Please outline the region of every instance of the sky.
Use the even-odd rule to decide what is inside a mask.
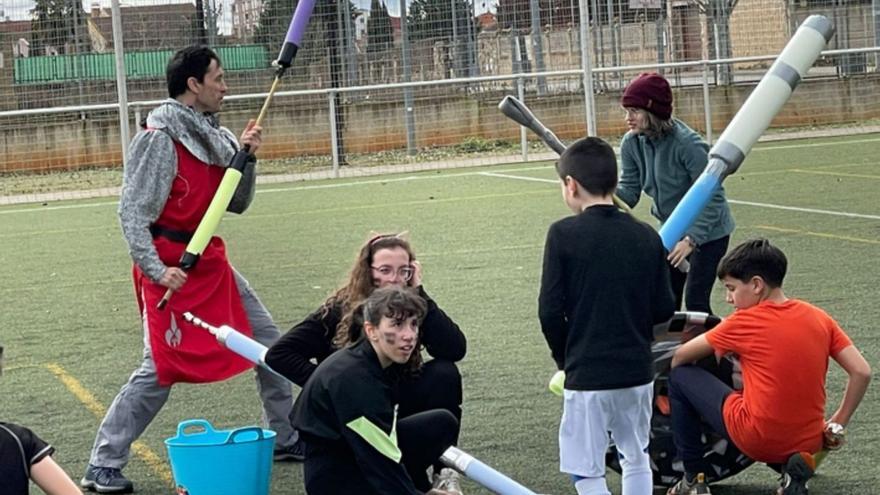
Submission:
[[[33,7],[34,3],[33,0],[3,0],[0,9],[3,13],[4,18],[8,16],[11,20],[22,20],[29,19],[29,12]],[[120,5],[151,5],[177,3],[184,3],[171,0],[121,0]],[[105,8],[110,9],[110,0],[82,0],[84,11],[90,11],[93,3],[99,3]],[[477,9],[480,13],[494,8],[494,1],[476,0],[477,4]],[[398,16],[399,8],[399,0],[386,0],[389,13],[394,16]],[[370,6],[370,0],[353,0],[353,3],[364,10],[368,10]],[[224,10],[231,11],[231,6],[232,0],[220,0],[224,4]],[[411,0],[406,0],[409,4]]]
[[[0,21],[8,17],[12,20],[26,20],[30,18],[29,12],[34,6],[34,0],[3,0],[0,9]],[[135,5],[159,5],[177,3],[194,3],[172,0],[120,0],[120,6]],[[223,6],[224,18],[221,24],[221,31],[225,32],[231,24],[231,8],[232,0],[214,0]],[[477,12],[482,13],[488,10],[494,11],[494,0],[471,0],[476,2]],[[84,11],[89,12],[94,3],[100,3],[103,8],[110,10],[110,0],[82,0]],[[400,9],[400,0],[385,0],[389,15],[398,17]],[[354,4],[364,10],[368,10],[370,6],[370,0],[351,0]],[[206,4],[211,0],[205,0]],[[406,0],[408,4],[412,0]]]

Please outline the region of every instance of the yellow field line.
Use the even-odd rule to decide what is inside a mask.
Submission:
[[[866,174],[858,174],[839,172],[832,172],[828,171],[814,170],[794,168],[795,169],[788,169],[793,172],[807,174],[824,175],[845,177],[860,178],[874,179],[876,180],[880,179],[880,176],[876,175]]]
[[[88,390],[74,377],[68,373],[59,365],[55,363],[49,363],[44,366],[58,378],[73,395],[91,412],[100,420],[105,416],[106,408],[98,402],[92,393]],[[147,464],[149,468],[170,486],[173,486],[172,475],[165,462],[154,452],[142,442],[137,441],[132,444],[132,452]]]
[[[860,243],[876,245],[880,245],[880,240],[862,238],[821,232],[817,232],[794,229],[765,225],[756,225],[754,228],[779,232],[810,236],[824,238]]]
[[[21,369],[33,368],[42,367],[41,365],[33,364],[28,364],[28,365],[6,366],[3,367],[3,372],[9,372]]]

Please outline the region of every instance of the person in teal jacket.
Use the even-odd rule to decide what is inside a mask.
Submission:
[[[697,133],[680,120],[672,117],[673,97],[669,82],[657,73],[643,73],[631,81],[624,91],[621,102],[629,129],[620,144],[621,173],[617,196],[632,208],[637,204],[643,192],[654,200],[650,213],[661,222],[665,222],[681,199],[707,166],[709,146]],[[710,297],[717,265],[726,252],[732,232],[735,226],[723,187],[719,187],[704,210],[682,238],[669,253],[668,258],[672,269],[671,278],[677,308],[681,308],[683,294],[687,310],[711,313]],[[677,268],[687,258],[691,268],[686,274]]]

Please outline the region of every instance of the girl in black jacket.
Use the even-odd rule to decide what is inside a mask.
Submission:
[[[318,366],[312,360],[319,364],[348,342],[357,340],[362,330],[358,322],[352,323],[352,311],[378,288],[390,286],[415,288],[426,304],[426,313],[421,326],[421,345],[433,359],[424,364],[418,374],[400,380],[401,396],[398,414],[401,419],[431,409],[447,409],[461,422],[462,387],[461,376],[455,363],[463,358],[466,352],[466,339],[456,323],[445,314],[423,288],[421,266],[416,260],[409,243],[397,233],[373,236],[361,247],[346,284],[331,294],[318,309],[292,328],[270,348],[266,358],[267,365],[302,387]],[[417,485],[423,489],[430,485],[425,472],[410,473]],[[457,443],[459,430],[456,425],[453,444]],[[434,471],[438,473],[443,466],[436,462]]]
[[[418,370],[421,362],[419,354],[419,324],[426,311],[425,302],[411,289],[389,286],[375,291],[355,310],[354,319],[362,321],[356,341],[320,363],[301,393],[294,409],[294,424],[307,445],[304,475],[305,488],[309,495],[344,494],[348,493],[418,495],[425,491],[432,495],[449,495],[449,492],[416,487],[407,471],[423,471],[452,444],[457,421],[450,412],[440,409],[426,411],[400,419],[396,400],[403,393],[397,388],[401,378]],[[407,441],[410,449],[404,456]]]

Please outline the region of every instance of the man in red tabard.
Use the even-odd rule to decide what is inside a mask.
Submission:
[[[135,293],[144,328],[144,350],[142,363],[113,401],[98,431],[82,487],[100,493],[129,493],[134,485],[120,473],[129,459],[130,447],[166,402],[172,384],[179,382],[199,383],[221,381],[254,366],[218,344],[211,334],[186,322],[181,315],[186,310],[215,325],[228,325],[270,346],[281,334],[248,282],[229,264],[222,239],[213,236],[195,267],[186,273],[177,264],[216,191],[230,161],[242,144],[255,153],[261,143],[261,128],[250,121],[239,140],[216,119],[227,90],[219,57],[207,47],[192,46],[176,52],[166,70],[169,97],[148,115],[144,129],[133,138],[125,170],[119,208],[120,223],[132,258]],[[269,428],[277,432],[275,460],[302,460],[302,452],[289,418],[293,400],[288,382],[270,373],[258,368],[259,391]],[[254,163],[249,163],[227,211],[242,213],[253,199],[255,179]],[[168,288],[176,291],[163,311],[155,308]]]

